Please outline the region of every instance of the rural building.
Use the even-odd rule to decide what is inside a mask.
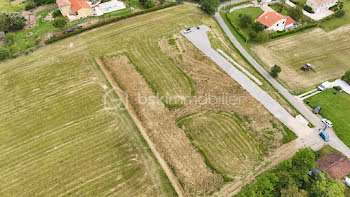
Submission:
[[[332,152],[332,153],[317,160],[317,167],[324,172],[327,172],[331,178],[336,179],[340,179],[345,180],[346,176],[350,173],[350,162],[348,158],[340,153],[336,152]]]
[[[74,20],[91,16],[93,15],[93,10],[86,0],[56,0],[56,2],[63,16],[67,17],[70,20]]]
[[[5,33],[2,31],[0,31],[0,41],[3,41],[5,38]]]
[[[277,12],[266,12],[261,15],[254,21],[259,22],[264,25],[267,30],[277,31],[290,30],[295,28],[295,26],[298,26],[296,22],[289,16],[285,16]]]
[[[329,10],[329,8],[337,4],[338,2],[338,0],[307,0],[306,5],[310,6],[316,14],[317,13],[318,13]]]
[[[95,9],[97,15],[99,16],[104,14],[107,13],[122,9],[126,8],[125,4],[121,1],[113,0],[107,2],[98,4]]]

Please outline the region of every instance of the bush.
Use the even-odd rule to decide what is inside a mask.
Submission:
[[[337,17],[341,17],[345,15],[345,11],[343,10],[339,10],[335,12],[335,16]]]
[[[63,15],[62,14],[60,11],[61,10],[55,10],[52,14],[53,19],[54,18],[56,18]]]
[[[14,31],[22,29],[24,27],[26,20],[20,13],[14,12],[11,13],[3,12],[1,13],[0,14],[0,31]]]
[[[304,5],[303,7],[305,11],[306,11],[310,13],[314,13],[313,9],[309,6],[308,5]]]
[[[342,76],[342,80],[343,80],[349,84],[350,84],[350,70],[348,71]]]
[[[8,50],[2,47],[0,47],[0,61],[6,59],[8,56],[9,55]]]
[[[337,91],[339,91],[343,89],[339,86],[334,86],[333,89]]]
[[[52,24],[54,27],[58,28],[62,29],[61,28],[65,27],[67,23],[66,19],[62,17],[57,17],[59,18],[55,18]]]
[[[277,65],[275,65],[271,68],[271,72],[270,73],[273,78],[277,78],[279,73],[281,72],[281,68]]]
[[[27,10],[27,11],[32,9],[36,7],[36,6],[35,2],[29,0],[29,2],[28,0],[25,4],[25,10]]]
[[[290,9],[289,7],[288,14],[288,15],[294,19],[295,20],[299,20],[303,15],[302,9],[301,6],[296,6],[295,8],[291,7]]]
[[[151,12],[162,9],[170,7],[176,5],[176,3],[174,2],[172,2],[165,5],[160,6],[136,12],[131,13],[121,16],[113,18],[103,21],[100,22],[78,30],[76,31],[65,34],[55,37],[49,39],[45,41],[45,44],[49,44],[65,38],[73,36],[86,31],[100,27],[104,25],[112,23],[128,18],[135,16],[141,15],[146,13]]]
[[[251,16],[244,14],[243,15],[239,15],[240,21],[242,27],[247,27],[253,23],[253,20]]]
[[[259,22],[255,22],[252,26],[252,28],[255,32],[259,32],[264,30],[265,28],[265,26]]]
[[[249,31],[249,37],[253,40],[255,40],[257,36],[257,33],[255,31],[251,31],[250,33]]]
[[[153,0],[147,0],[144,5],[146,9],[147,8],[151,8],[155,6],[155,1]]]
[[[220,0],[200,0],[200,6],[204,11],[210,15],[214,15],[216,11],[217,11],[220,4]]]

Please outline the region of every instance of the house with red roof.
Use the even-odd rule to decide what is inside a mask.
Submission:
[[[93,9],[87,1],[88,0],[56,0],[56,2],[63,16],[67,17],[70,20],[74,20],[91,16],[94,14]]]
[[[264,25],[267,30],[278,31],[288,30],[292,29],[296,26],[298,26],[296,22],[289,16],[286,16],[281,14],[277,12],[269,11],[270,12],[266,12],[260,15],[255,21],[260,23]]]

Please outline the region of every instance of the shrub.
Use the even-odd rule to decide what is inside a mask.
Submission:
[[[147,0],[144,5],[146,9],[147,8],[151,8],[155,6],[155,1],[153,0]]]
[[[9,55],[8,50],[2,47],[0,47],[0,61],[6,59],[8,56]]]
[[[333,89],[337,91],[339,91],[343,89],[339,86],[334,86]]]
[[[255,40],[257,36],[257,33],[255,31],[251,31],[250,33],[249,31],[249,37],[253,40]]]
[[[27,11],[32,9],[36,7],[36,6],[35,2],[34,2],[30,0],[28,1],[26,1],[25,6],[25,10],[27,10]]]
[[[313,9],[309,6],[308,5],[304,5],[303,7],[305,11],[306,11],[310,13],[314,13]]]
[[[253,21],[253,20],[251,16],[244,14],[243,15],[239,15],[240,21],[242,27],[247,27],[254,22]]]
[[[264,30],[265,28],[265,26],[259,22],[255,22],[252,26],[252,27],[255,32],[259,32]]]
[[[14,12],[11,13],[3,12],[1,13],[0,14],[0,31],[14,31],[22,29],[24,27],[26,20],[20,13]]]
[[[271,68],[271,72],[270,72],[272,77],[275,78],[277,78],[279,73],[281,72],[281,68],[277,65],[275,65]]]
[[[200,7],[206,12],[210,15],[214,15],[216,11],[217,11],[220,4],[220,0],[200,0]]]
[[[289,8],[288,12],[289,16],[290,16],[295,20],[299,20],[303,15],[302,9],[301,6],[296,6],[295,8],[291,7],[292,8]]]
[[[335,16],[337,17],[341,17],[345,15],[345,11],[343,10],[339,10],[335,12]]]
[[[130,17],[136,16],[150,12],[166,8],[176,5],[176,3],[174,2],[172,2],[165,5],[160,6],[136,12],[131,13],[121,16],[113,18],[103,21],[100,22],[78,30],[76,31],[65,34],[55,37],[49,39],[45,41],[45,44],[49,44],[68,37],[79,34],[80,33],[93,29],[100,27],[104,25],[119,21]]]
[[[61,10],[55,10],[52,14],[53,19],[54,18],[56,18],[63,15],[62,14],[60,11]]]
[[[67,23],[66,19],[65,19],[62,17],[57,17],[59,18],[55,18],[52,24],[53,26],[57,28],[61,28],[65,27]]]
[[[343,80],[349,84],[350,84],[350,70],[348,71],[342,76],[342,80]]]

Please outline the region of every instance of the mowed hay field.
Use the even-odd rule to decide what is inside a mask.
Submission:
[[[279,77],[291,90],[298,92],[308,89],[326,80],[336,78],[340,78],[344,72],[350,68],[350,25],[348,25],[337,29],[331,32],[326,32],[319,28],[303,33],[280,39],[261,45],[257,45],[253,47],[253,50],[265,64],[268,70],[276,64],[282,67],[282,71]],[[309,63],[313,66],[314,71],[305,72],[300,69],[304,64]]]
[[[258,144],[243,128],[233,114],[224,111],[218,112],[211,111],[203,113],[196,114],[180,119],[178,122],[178,126],[184,129],[194,145],[205,155],[208,163],[219,172],[233,179],[237,175],[242,173],[242,172],[251,170],[253,165],[257,163],[261,152],[259,149]]]

